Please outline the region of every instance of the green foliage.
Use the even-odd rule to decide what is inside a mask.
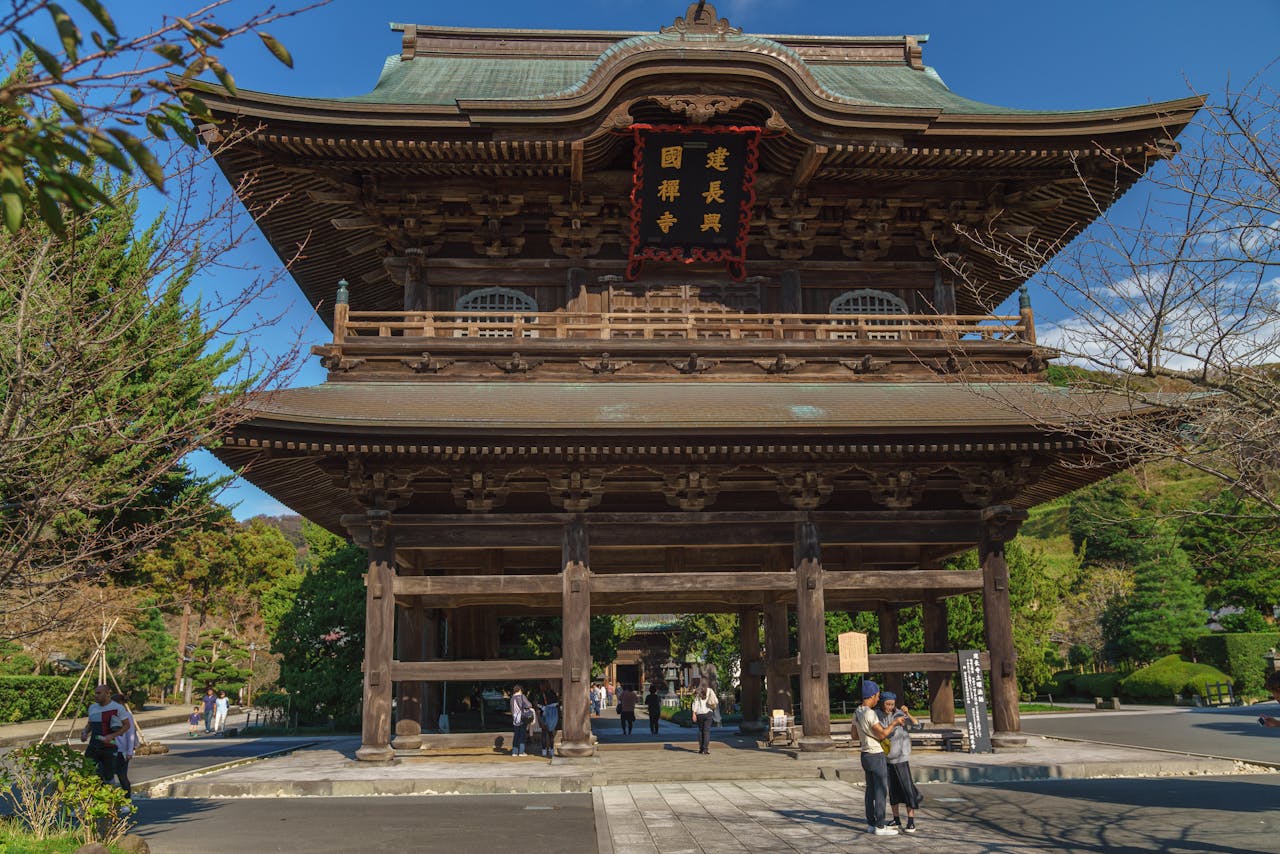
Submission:
[[[120,808],[128,803],[123,790],[103,782],[98,776],[92,762],[82,753],[68,746],[45,743],[27,746],[11,751],[0,769],[0,791],[18,825],[39,840],[58,834],[73,834],[83,843],[98,841],[109,842],[119,838],[127,830],[128,820],[119,816]]]
[[[1248,501],[1227,490],[1220,493],[1210,501],[1197,502],[1181,532],[1181,545],[1191,558],[1198,580],[1206,588],[1206,603],[1215,608],[1234,606],[1262,615],[1270,615],[1272,606],[1280,603],[1280,527],[1257,502]]]
[[[20,3],[5,17],[3,35],[24,51],[16,71],[0,82],[0,138],[0,205],[8,231],[17,233],[32,210],[59,237],[65,233],[64,210],[78,214],[108,201],[93,182],[84,180],[81,167],[92,161],[103,162],[124,176],[140,170],[157,189],[164,189],[165,171],[152,149],[171,135],[194,149],[199,142],[191,125],[215,121],[197,93],[169,81],[166,71],[182,77],[184,84],[209,69],[234,97],[234,81],[218,57],[227,40],[279,17],[271,9],[229,28],[217,23],[212,7],[194,19],[171,18],[152,31],[130,35],[119,30],[104,5],[96,0],[81,0],[74,13],[55,3]],[[292,68],[290,53],[269,33],[257,32],[264,46],[279,61]],[[153,139],[145,141],[137,135],[143,126]]]
[[[58,676],[0,676],[0,724],[52,718],[65,701],[75,685],[75,678]],[[92,692],[92,680],[86,678],[67,708],[77,712],[86,708]]]
[[[196,687],[212,687],[216,690],[224,690],[233,698],[252,674],[246,666],[250,659],[250,652],[240,641],[224,630],[212,630],[203,633],[195,650],[191,653],[186,672]]]
[[[1095,697],[1108,698],[1118,696],[1120,685],[1124,678],[1124,674],[1111,672],[1085,673],[1062,672],[1054,675],[1054,680],[1062,697],[1073,697],[1087,700]]]
[[[294,602],[272,639],[272,652],[282,655],[279,685],[294,696],[293,709],[304,721],[333,719],[340,724],[351,724],[359,719],[362,698],[361,677],[365,627],[365,592],[362,577],[368,566],[367,552],[330,536],[320,537],[314,532],[316,566],[300,581]]]
[[[1195,641],[1194,648],[1197,657],[1232,676],[1238,694],[1248,697],[1265,697],[1266,655],[1270,649],[1280,648],[1280,632],[1272,631],[1267,632],[1247,633],[1219,633],[1202,636]]]
[[[1205,632],[1207,615],[1204,605],[1204,592],[1196,580],[1189,559],[1170,536],[1161,536],[1142,545],[1150,556],[1135,566],[1134,591],[1125,603],[1125,612],[1119,620],[1120,650],[1129,657],[1138,660],[1149,660],[1160,655],[1188,649],[1191,642]]]
[[[1170,702],[1175,694],[1204,694],[1206,684],[1232,681],[1228,675],[1209,665],[1184,661],[1177,655],[1168,655],[1131,674],[1120,683],[1120,690],[1123,696],[1136,700],[1150,700]]]
[[[32,675],[36,670],[36,661],[24,651],[21,645],[13,641],[0,640],[0,676],[7,675]]]
[[[562,621],[561,617],[539,616],[535,617],[510,617],[500,619],[500,635],[505,656],[524,661],[559,657],[562,637]],[[600,676],[605,665],[616,658],[618,647],[634,634],[634,623],[631,619],[616,615],[591,615],[589,629],[593,676]]]
[[[164,685],[171,679],[177,664],[176,641],[167,630],[159,609],[153,606],[142,609],[135,617],[130,628],[113,632],[106,649],[108,662],[123,687],[148,691],[154,687]]]
[[[1145,543],[1156,534],[1161,524],[1150,497],[1140,489],[1133,475],[1126,472],[1080,490],[1071,496],[1068,525],[1071,541],[1086,564],[1121,563],[1133,565],[1146,558]]]
[[[741,654],[739,631],[740,620],[736,613],[701,613],[678,615],[677,630],[672,643],[674,653],[678,660],[684,660],[691,656],[698,660],[715,666],[721,688],[727,687],[732,674],[738,671]]]

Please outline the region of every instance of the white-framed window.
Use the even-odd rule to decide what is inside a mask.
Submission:
[[[473,290],[460,297],[456,304],[456,311],[532,313],[539,311],[536,300],[524,292],[511,288],[494,286]],[[515,316],[478,316],[473,318],[461,317],[457,321],[462,324],[482,324],[477,337],[512,337],[513,331],[507,324],[514,324]],[[454,337],[466,337],[469,333],[467,329],[457,329]],[[536,337],[536,330],[525,329],[523,337]],[[535,318],[528,318],[526,322],[533,322]]]
[[[835,315],[904,315],[909,312],[905,301],[891,293],[873,289],[859,289],[846,292],[833,299],[829,308],[829,313]],[[867,338],[871,340],[898,340],[901,336],[898,330],[868,331]],[[868,325],[894,325],[895,320],[878,321],[868,321]],[[855,338],[856,332],[847,334],[833,333],[832,338]]]

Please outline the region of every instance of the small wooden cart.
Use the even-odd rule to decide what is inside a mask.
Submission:
[[[796,737],[794,716],[787,714],[783,709],[775,709],[771,711],[768,743],[771,747],[777,740],[784,740],[788,746],[793,745]]]

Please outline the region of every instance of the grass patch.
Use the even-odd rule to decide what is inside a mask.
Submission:
[[[1019,709],[1022,714],[1053,713],[1076,711],[1074,708],[1041,703],[1019,703]]]
[[[41,839],[37,839],[23,830],[13,827],[11,823],[0,821],[0,854],[69,854],[83,845],[83,841],[75,835],[67,834]],[[121,850],[117,845],[107,845],[108,850],[115,854],[120,854]]]

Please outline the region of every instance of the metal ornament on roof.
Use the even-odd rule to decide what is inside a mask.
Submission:
[[[735,282],[744,279],[746,243],[755,199],[754,185],[759,157],[758,147],[763,128],[756,126],[697,126],[632,124],[634,151],[630,247],[625,278],[635,280],[647,260],[690,263],[724,263]]]

